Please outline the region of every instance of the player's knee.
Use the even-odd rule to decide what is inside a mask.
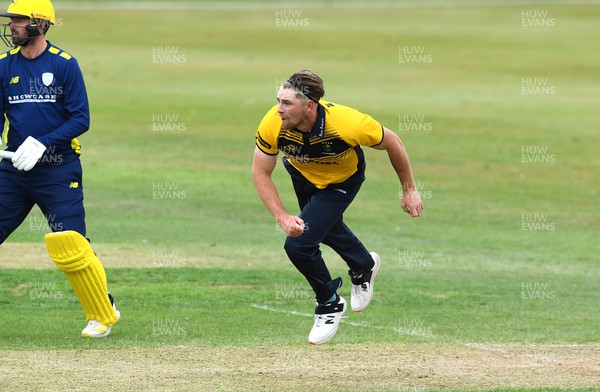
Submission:
[[[87,268],[89,264],[95,260],[95,256],[91,247],[87,239],[77,231],[65,231],[50,233],[45,236],[45,240],[48,252],[51,258],[60,269],[65,272],[73,272]]]
[[[290,259],[293,259],[298,255],[299,251],[299,244],[296,238],[298,237],[287,237],[285,242],[284,245],[284,249],[286,253]]]
[[[314,244],[306,240],[306,238],[302,236],[296,237],[287,237],[284,245],[284,249],[289,258],[293,260],[296,259],[302,259],[311,258],[312,254],[316,251],[318,251],[318,244]]]

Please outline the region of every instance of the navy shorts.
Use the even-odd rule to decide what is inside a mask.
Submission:
[[[31,171],[25,172],[15,169],[10,161],[5,159],[0,162],[0,243],[4,242],[9,235],[23,222],[35,204],[39,206],[47,221],[50,229],[54,232],[58,231],[73,230],[85,236],[86,232],[83,199],[82,168],[79,158],[59,165],[33,167]]]

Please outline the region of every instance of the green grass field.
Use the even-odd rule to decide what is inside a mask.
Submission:
[[[189,9],[113,9],[98,0],[100,11],[56,1],[58,25],[50,30],[48,40],[77,57],[86,78],[92,113],[92,129],[82,137],[88,235],[105,266],[122,318],[106,340],[90,341],[78,337],[86,321],[65,276],[51,264],[42,244],[46,230],[41,213],[35,209],[0,250],[0,390],[189,391],[514,391],[600,390],[599,250],[598,167],[600,86],[597,82],[600,45],[596,39],[600,5],[543,4],[414,6],[400,1],[370,8],[366,2],[314,2],[292,5],[278,2],[192,3]],[[363,314],[349,314],[333,340],[320,348],[307,345],[314,304],[311,289],[287,259],[282,248],[284,238],[253,189],[250,172],[255,130],[264,113],[275,103],[276,88],[290,73],[305,67],[323,76],[327,99],[361,109],[400,135],[407,146],[426,208],[422,217],[412,221],[400,208],[399,185],[385,153],[367,149],[367,181],[344,218],[367,247],[381,254],[383,265],[373,302]],[[279,167],[274,176],[289,212],[298,210],[286,173]],[[343,261],[330,250],[322,249],[333,276],[347,276]],[[349,297],[348,279],[340,293]]]

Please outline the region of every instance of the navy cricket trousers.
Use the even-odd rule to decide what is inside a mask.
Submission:
[[[23,222],[35,204],[39,206],[52,232],[74,230],[85,236],[86,232],[83,199],[82,170],[79,158],[57,165],[37,166],[27,172],[20,171],[14,168],[9,160],[3,160],[0,164],[0,243],[4,242],[9,235]]]
[[[342,283],[341,278],[332,279],[321,253],[320,248],[321,243],[327,245],[340,255],[353,273],[365,272],[371,269],[374,264],[372,257],[360,241],[343,222],[343,213],[355,197],[361,186],[364,176],[353,177],[343,183],[333,184],[324,189],[317,188],[288,163],[284,161],[285,166],[290,174],[301,211],[299,216],[305,221],[305,230],[303,234],[297,237],[286,237],[284,248],[289,258],[295,266],[306,278],[316,295],[317,302],[323,303],[330,299]]]

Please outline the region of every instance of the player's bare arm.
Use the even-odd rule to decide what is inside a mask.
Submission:
[[[384,127],[383,129],[384,133],[382,142],[372,148],[383,150],[387,152],[392,165],[398,176],[403,190],[403,194],[401,206],[404,211],[413,217],[419,217],[424,207],[413,177],[412,171],[408,154],[402,141],[398,135]]]
[[[267,208],[287,235],[291,237],[296,237],[300,235],[304,232],[304,222],[300,217],[288,214],[283,206],[276,187],[272,179],[272,174],[277,162],[277,156],[265,154],[257,147],[255,147],[252,172],[254,185],[261,199]]]

